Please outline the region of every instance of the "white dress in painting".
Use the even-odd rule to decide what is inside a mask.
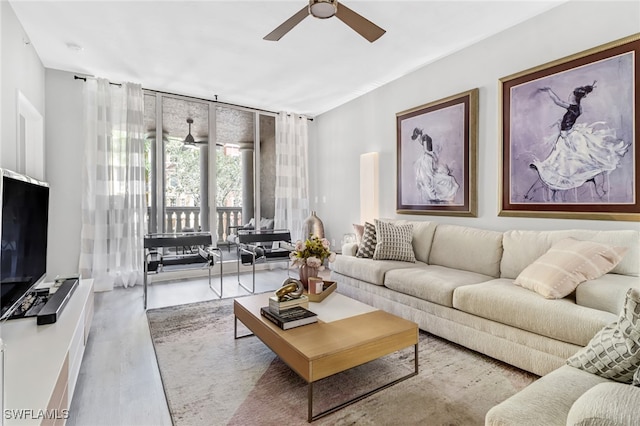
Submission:
[[[610,128],[603,122],[597,122],[589,124],[575,123],[582,113],[581,101],[596,88],[596,81],[591,85],[576,87],[570,95],[568,101],[561,100],[549,87],[538,88],[538,92],[546,92],[557,106],[565,108],[566,112],[558,123],[560,131],[555,138],[553,149],[544,160],[533,159],[530,166],[537,171],[541,182],[553,192],[578,188],[587,182],[592,181],[595,185],[595,177],[599,175],[605,176],[615,170],[620,164],[623,157],[628,150],[629,144],[617,138],[615,130]],[[535,190],[535,182],[528,192],[526,198]]]
[[[546,186],[553,190],[565,190],[577,188],[598,175],[614,171],[619,165],[628,148],[628,144],[617,138],[615,130],[608,128],[603,122],[588,124],[577,124],[565,134],[559,136],[553,149],[547,158],[541,161],[535,159],[531,162],[537,170],[540,178]]]
[[[415,128],[411,139],[416,140],[420,143],[423,149],[423,154],[415,163],[414,168],[417,187],[419,194],[421,203],[448,203],[453,202],[459,189],[459,185],[451,174],[451,170],[449,166],[439,164],[437,155],[433,148],[432,140],[430,136],[424,133],[422,129]]]

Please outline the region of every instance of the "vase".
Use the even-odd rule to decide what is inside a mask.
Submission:
[[[300,280],[303,285],[304,289],[308,291],[308,279],[311,277],[318,277],[318,273],[319,269],[318,267],[313,267],[306,265],[302,265],[299,269]]]
[[[306,239],[313,235],[319,239],[324,238],[324,229],[323,222],[317,216],[315,211],[312,211],[310,216],[306,218],[303,224],[303,237]]]

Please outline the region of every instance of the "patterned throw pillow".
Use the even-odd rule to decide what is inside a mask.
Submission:
[[[396,225],[391,223],[375,220],[375,225],[377,237],[377,242],[373,258],[375,260],[395,260],[415,263],[416,260],[412,245],[413,229],[413,224]]]
[[[364,227],[364,232],[360,244],[359,244],[356,256],[362,258],[372,258],[374,254],[376,246],[377,241],[376,230],[375,226],[371,223],[365,222]]]
[[[583,241],[567,238],[556,242],[548,251],[522,271],[514,281],[515,284],[536,292],[549,299],[557,299],[565,297],[575,290],[580,283],[598,278],[613,269],[622,259],[628,248],[624,247],[616,247],[605,244],[589,241]]]
[[[628,384],[632,383],[634,375],[640,367],[640,289],[632,288],[627,292],[624,307],[616,323],[606,326],[593,337],[587,346],[568,359],[567,364],[599,376]]]

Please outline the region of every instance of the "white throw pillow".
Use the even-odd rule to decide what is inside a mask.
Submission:
[[[523,270],[514,281],[515,284],[536,292],[549,299],[556,299],[565,297],[574,291],[579,284],[585,281],[595,279],[607,273],[619,263],[628,249],[624,247],[616,247],[590,241],[581,241],[570,238],[566,238],[557,242],[543,255]]]
[[[356,241],[358,245],[361,243],[364,233],[364,225],[354,224],[353,225],[353,226],[356,238]]]

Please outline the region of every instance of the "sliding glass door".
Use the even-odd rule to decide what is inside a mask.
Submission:
[[[230,235],[236,234],[238,227],[248,224],[254,216],[253,189],[254,178],[253,141],[254,113],[229,107],[216,106],[216,135],[217,159],[216,180],[217,184],[216,199],[218,233],[220,241],[228,241]]]
[[[209,104],[202,102],[196,102],[163,96],[162,101],[162,118],[164,161],[164,233],[206,231],[210,230],[208,223],[209,213],[208,192]]]
[[[256,229],[273,229],[273,223],[275,207],[275,117],[257,112],[218,106],[216,111],[217,171],[217,186],[218,234],[226,237],[240,226],[249,227]]]
[[[243,108],[219,105],[213,102],[147,91],[145,95],[145,125],[146,129],[148,233],[174,233],[196,231],[211,231],[218,243],[227,243],[228,236],[242,226],[251,223],[256,228],[273,228],[275,175],[275,119],[272,115]]]
[[[208,180],[209,126],[209,104],[166,95],[145,93],[145,117],[147,152],[147,200],[149,208],[148,233],[173,233],[211,230],[209,226]]]

